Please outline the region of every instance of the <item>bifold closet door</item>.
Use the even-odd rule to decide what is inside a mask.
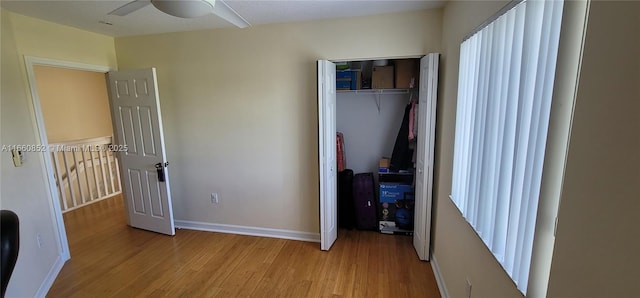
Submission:
[[[439,54],[433,53],[422,58],[420,64],[419,100],[418,129],[416,163],[415,208],[415,218],[413,242],[414,247],[420,259],[429,261],[430,255],[430,242],[431,218],[433,187],[433,171],[434,157],[435,133],[438,73]]]
[[[319,123],[318,127],[320,192],[320,212],[321,250],[329,250],[337,238],[338,223],[337,220],[337,177],[336,142],[336,67],[334,63],[324,60],[318,60],[318,119]]]

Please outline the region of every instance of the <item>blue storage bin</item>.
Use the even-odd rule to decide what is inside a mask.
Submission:
[[[351,88],[351,80],[337,80],[336,83],[336,89],[341,90],[350,90]]]
[[[351,90],[356,90],[361,89],[361,76],[362,72],[360,71],[351,71]]]
[[[337,70],[336,73],[336,79],[347,79],[351,80],[352,76],[352,71],[348,70]]]

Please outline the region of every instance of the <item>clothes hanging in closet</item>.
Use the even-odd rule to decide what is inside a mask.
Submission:
[[[409,117],[409,126],[408,139],[411,141],[415,139],[416,119],[416,110],[415,108],[416,104],[415,100],[410,103],[411,107]]]
[[[340,172],[346,169],[346,156],[344,148],[344,137],[342,133],[341,132],[337,132],[336,143],[336,152],[337,166],[338,172]]]
[[[405,109],[403,120],[399,131],[396,139],[390,163],[390,169],[392,172],[396,172],[400,170],[406,170],[412,167],[412,161],[413,151],[409,145],[409,123],[412,105],[409,103]]]

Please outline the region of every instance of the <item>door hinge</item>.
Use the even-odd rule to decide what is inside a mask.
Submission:
[[[558,223],[558,217],[556,217],[555,220],[554,225],[554,229],[553,233],[554,237],[556,236]]]

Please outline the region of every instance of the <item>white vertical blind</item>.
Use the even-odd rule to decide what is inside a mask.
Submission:
[[[526,0],[516,5],[461,43],[453,176],[451,197],[464,216],[516,284],[519,290],[526,294],[531,255],[549,118],[563,4],[560,0],[550,1]]]

